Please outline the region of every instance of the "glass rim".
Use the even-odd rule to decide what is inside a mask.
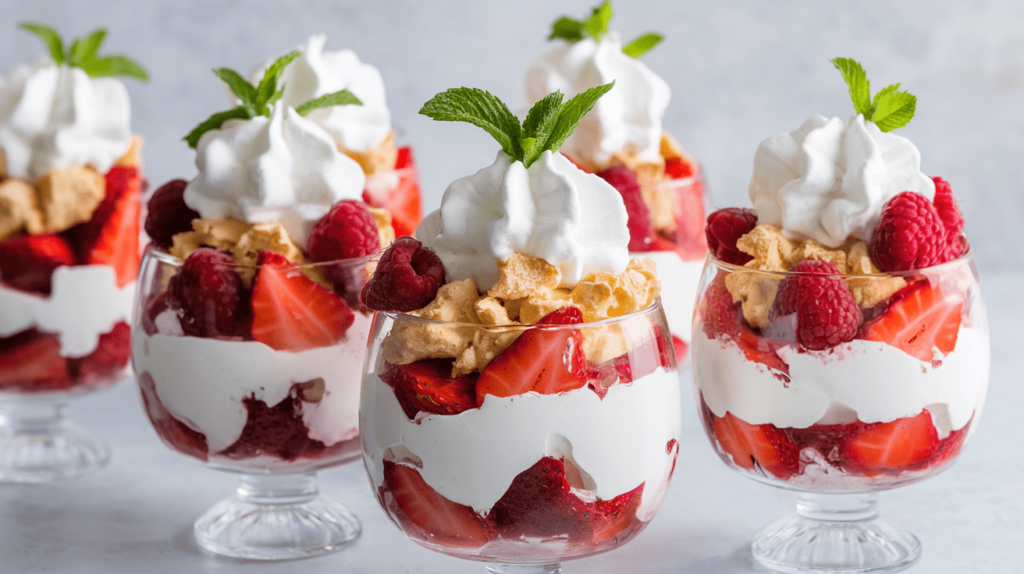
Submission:
[[[293,269],[315,269],[325,267],[335,267],[339,266],[350,267],[365,266],[378,259],[383,251],[383,249],[362,257],[342,259],[322,262],[314,262],[279,264],[273,266]],[[143,253],[143,257],[150,257],[157,259],[160,263],[177,267],[184,265],[185,261],[171,254],[166,250],[150,242]],[[261,264],[242,264],[232,261],[231,267],[238,269],[259,269]],[[222,252],[225,250],[202,245]]]
[[[957,258],[943,263],[922,268],[903,271],[881,271],[876,274],[811,273],[788,271],[765,270],[746,267],[742,265],[737,265],[720,260],[709,250],[707,264],[732,273],[737,272],[748,272],[781,278],[797,276],[816,276],[846,278],[858,278],[875,279],[896,277],[903,278],[929,273],[933,274],[947,271],[951,268],[961,266],[969,260],[973,260],[973,250],[969,244],[963,254]]]

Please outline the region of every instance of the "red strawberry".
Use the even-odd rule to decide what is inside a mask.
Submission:
[[[226,253],[207,247],[203,247],[192,252],[174,276],[169,280],[166,300],[168,308],[179,311],[181,327],[186,335],[211,338],[216,337],[249,337],[251,321],[248,302],[248,291],[235,269],[235,263]]]
[[[946,236],[945,241],[949,259],[959,258],[966,251],[967,243],[964,234],[964,219],[953,195],[950,184],[940,177],[932,177],[935,187],[935,194],[933,203],[940,218],[943,222],[946,230]]]
[[[312,457],[326,449],[324,443],[311,438],[302,416],[302,403],[297,386],[293,385],[290,395],[272,407],[253,396],[247,397],[242,400],[247,412],[247,418],[241,434],[235,442],[219,454],[235,459],[243,459],[261,456],[270,456],[287,461],[294,460],[302,456]]]
[[[106,174],[106,193],[104,199],[94,212],[90,221],[74,227],[67,233],[73,238],[84,263],[108,265],[115,269],[118,286],[123,287],[136,279],[140,262],[139,243],[140,199],[143,183],[135,167],[115,166]]]
[[[775,377],[785,382],[790,382],[788,366],[777,354],[778,349],[788,344],[786,341],[773,339],[757,335],[744,325],[735,340],[747,359],[751,361],[763,364],[777,372],[773,373]]]
[[[422,218],[420,192],[414,157],[410,147],[399,148],[394,173],[388,172],[367,177],[366,188],[363,193],[363,199],[369,206],[386,209],[392,214],[392,224],[398,237],[412,235]],[[393,178],[398,175],[397,185]]]
[[[157,434],[166,445],[176,451],[203,461],[208,460],[208,447],[205,435],[188,427],[173,417],[160,401],[155,389],[155,383],[151,375],[147,372],[141,372],[137,377],[145,410]]]
[[[751,209],[733,208],[724,208],[711,213],[708,217],[705,232],[708,249],[712,254],[721,261],[735,265],[743,265],[752,260],[752,256],[739,250],[737,246],[738,239],[752,230],[757,226],[758,217],[755,211]]]
[[[679,363],[683,363],[687,360],[689,347],[689,344],[678,337],[673,335],[672,340],[676,357]]]
[[[471,507],[453,502],[439,494],[425,482],[416,469],[384,460],[384,484],[381,491],[393,500],[395,512],[404,532],[418,539],[449,547],[478,548],[488,543],[490,539],[489,528]]]
[[[75,375],[76,379],[98,379],[108,377],[119,372],[127,366],[131,354],[130,326],[124,322],[118,322],[110,332],[100,336],[96,350],[84,357],[71,360],[71,368]]]
[[[593,539],[596,544],[613,539],[620,544],[629,539],[641,529],[642,523],[636,515],[645,485],[641,484],[637,488],[609,500],[601,500],[591,503],[595,508],[584,515],[589,516],[593,530]]]
[[[939,450],[940,442],[929,411],[924,410],[920,414],[871,427],[863,432],[852,437],[842,446],[841,453],[848,468],[870,476],[886,472],[897,473],[927,460]]]
[[[616,164],[596,174],[614,187],[622,197],[628,217],[627,224],[630,234],[629,251],[634,252],[650,251],[655,238],[650,210],[644,200],[636,172],[624,164]]]
[[[665,165],[665,172],[671,179],[679,179],[693,176],[695,172],[692,164],[684,158],[678,157],[666,158]]]
[[[60,235],[20,235],[0,242],[0,279],[5,284],[15,289],[49,295],[52,288],[52,275],[55,269],[61,266],[76,264],[76,259],[68,243]]]
[[[952,258],[946,243],[946,228],[935,207],[928,199],[919,193],[907,191],[894,196],[883,207],[879,222],[873,233],[870,248],[870,257],[882,271],[901,271],[919,269],[945,262]]]
[[[426,359],[406,365],[390,365],[380,376],[383,381],[394,389],[396,396],[410,420],[414,419],[419,412],[448,415],[455,414],[477,407],[475,389],[478,375],[472,374],[451,378],[452,361],[445,359]]]
[[[147,215],[144,227],[147,234],[155,245],[165,248],[170,248],[173,243],[173,236],[179,233],[192,231],[192,220],[199,218],[200,214],[188,206],[184,201],[183,195],[188,182],[182,179],[177,179],[168,182],[156,190],[150,198],[147,205]]]
[[[806,259],[799,262],[790,269],[791,275],[781,282],[769,316],[772,321],[793,313],[797,315],[796,340],[804,348],[810,350],[825,350],[854,339],[863,320],[863,315],[849,288],[843,280],[839,271],[831,262],[817,259]]]
[[[708,251],[708,244],[705,231],[705,213],[703,184],[699,178],[694,178],[686,185],[674,184],[675,188],[677,203],[676,211],[677,221],[675,238],[676,250],[684,261],[703,259]]]
[[[400,237],[384,251],[373,274],[363,287],[361,294],[361,302],[369,309],[379,311],[392,311],[407,312],[422,308],[433,300],[438,290],[445,283],[445,268],[439,257],[431,250],[418,241],[410,237]]]
[[[969,422],[962,429],[954,430],[942,442],[937,452],[928,465],[932,467],[942,465],[955,459],[959,453],[967,436],[973,420]]]
[[[733,463],[743,468],[756,471],[758,467],[767,475],[783,480],[787,480],[799,471],[799,452],[789,440],[783,431],[770,424],[751,425],[741,420],[730,413],[726,413],[724,419],[711,414],[714,436],[723,451],[731,455]]]
[[[0,353],[0,389],[20,391],[48,391],[66,389],[71,386],[72,382],[67,359],[60,356],[60,343],[56,335],[44,334],[33,329],[3,340],[3,349]]]
[[[964,301],[958,297],[946,297],[940,288],[925,280],[911,284],[893,297],[887,310],[876,318],[865,324],[858,335],[860,339],[879,341],[898,348],[922,361],[930,362],[935,359],[933,349],[937,348],[942,355],[947,355],[955,348],[959,330]]]
[[[513,343],[486,366],[478,379],[476,387],[476,405],[482,405],[486,396],[509,397],[531,392],[543,394],[556,394],[580,388],[587,383],[586,361],[582,347],[582,333],[576,329],[554,329],[532,328],[522,333]],[[577,307],[565,307],[551,313],[540,320],[536,325],[573,325],[583,323],[582,312]]]
[[[340,341],[354,321],[354,313],[341,297],[310,280],[295,266],[278,253],[259,251],[259,269],[253,283],[252,304],[252,334],[254,339],[278,350],[296,351],[333,345]]]

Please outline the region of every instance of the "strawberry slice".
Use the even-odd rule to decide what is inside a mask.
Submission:
[[[393,388],[396,396],[409,419],[413,420],[419,412],[447,415],[457,414],[470,409],[477,408],[475,391],[478,375],[472,374],[451,378],[453,360],[447,359],[427,359],[404,365],[390,365],[380,376],[383,381]]]
[[[264,343],[277,350],[297,351],[334,345],[341,340],[354,321],[354,314],[344,300],[333,292],[322,287],[305,276],[300,269],[279,254],[260,250],[258,260],[259,270],[254,280],[252,298],[253,325],[252,332],[254,339]]]
[[[74,227],[67,232],[77,246],[84,264],[109,265],[115,269],[118,286],[123,287],[136,280],[140,261],[139,245],[142,181],[135,167],[115,166],[106,176],[106,195],[95,211],[90,221]]]
[[[863,325],[857,338],[882,342],[900,349],[922,361],[931,362],[935,359],[934,348],[944,356],[953,351],[956,345],[964,301],[956,297],[946,297],[939,287],[933,286],[927,281],[919,281],[905,288],[893,297],[887,310],[875,319]]]
[[[488,543],[490,539],[489,528],[471,507],[453,502],[439,494],[425,482],[417,470],[407,466],[384,460],[384,484],[382,488],[385,498],[389,493],[395,505],[394,513],[406,533],[419,539],[449,547],[478,548]]]
[[[677,218],[676,235],[674,239],[676,249],[683,261],[690,261],[702,259],[706,256],[708,248],[705,230],[706,222],[706,215],[704,205],[704,191],[700,178],[694,178],[689,184],[676,187],[676,197],[677,203],[676,210]]]
[[[398,237],[411,236],[422,218],[420,191],[414,156],[410,147],[399,148],[394,172],[387,172],[370,176],[367,180],[363,196],[364,202],[373,207],[388,209],[392,216],[392,224]],[[395,179],[396,173],[398,177],[397,183]]]
[[[175,418],[160,401],[155,389],[155,382],[149,372],[143,372],[137,375],[144,408],[157,434],[166,445],[177,452],[206,461],[208,457],[208,447],[205,435],[190,428]]]
[[[786,341],[772,339],[759,336],[743,325],[736,342],[748,360],[762,364],[772,369],[775,377],[785,382],[790,382],[788,366],[779,356],[776,351],[787,344]]]
[[[665,159],[665,172],[671,179],[679,179],[693,176],[695,171],[691,163],[685,159],[680,157],[673,157]]]
[[[924,410],[920,414],[871,427],[863,432],[853,436],[842,446],[841,451],[847,467],[870,476],[882,473],[896,473],[928,460],[939,450],[940,442],[929,411]]]
[[[683,363],[687,360],[689,348],[689,344],[680,338],[673,335],[672,340],[677,362]]]
[[[486,396],[509,397],[531,392],[543,394],[556,394],[577,389],[587,384],[586,362],[582,348],[582,333],[575,329],[546,330],[541,328],[534,328],[526,331],[485,367],[478,380],[476,387],[476,404],[482,405]],[[539,321],[537,325],[570,325],[583,323],[582,312],[577,307],[565,307],[548,314]]]
[[[799,471],[799,451],[789,440],[783,431],[771,424],[751,425],[741,420],[730,413],[726,413],[724,419],[711,414],[714,435],[723,451],[731,455],[733,463],[743,468],[756,471],[758,467],[769,475],[785,481]]]
[[[610,500],[600,500],[592,503],[596,508],[589,513],[594,530],[593,538],[594,542],[599,543],[613,539],[619,544],[625,542],[640,530],[642,523],[636,515],[640,503],[645,484],[643,483],[634,489]]]
[[[96,350],[87,356],[70,361],[72,370],[75,374],[76,379],[102,379],[118,373],[127,365],[130,358],[130,326],[124,322],[118,322],[111,331],[100,336],[98,342]]]
[[[61,266],[77,264],[75,256],[66,240],[58,235],[23,235],[0,241],[0,279],[4,284],[19,290],[49,295],[52,288],[52,276],[55,269]]]
[[[72,382],[66,358],[59,355],[60,343],[56,335],[44,334],[33,329],[3,340],[3,351],[0,351],[0,389],[24,391],[50,391],[70,388]]]

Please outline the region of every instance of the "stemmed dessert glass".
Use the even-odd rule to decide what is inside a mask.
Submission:
[[[566,325],[487,326],[440,321],[398,313],[378,313],[374,318],[364,370],[360,412],[364,461],[376,498],[393,523],[411,540],[431,550],[459,558],[490,563],[489,573],[560,573],[562,561],[606,552],[625,544],[646,527],[661,505],[674,469],[680,430],[680,398],[676,362],[660,301],[639,312],[598,322]],[[419,333],[442,339],[450,334],[474,333],[474,341],[514,338],[516,342],[500,353],[509,353],[527,336],[553,352],[525,359],[551,362],[550,369],[579,369],[578,345],[590,350],[584,369],[578,386],[564,393],[480,394],[476,383],[488,377],[488,370],[452,378],[452,359],[425,359],[406,364],[389,364],[389,346],[405,344]],[[416,386],[433,378],[433,391],[446,396],[445,409],[420,408]],[[511,387],[529,382],[511,379]]]
[[[863,322],[853,340],[825,350],[804,350],[795,339],[795,315],[773,318],[769,325],[757,330],[745,323],[727,288],[745,284],[745,292],[769,305],[782,282],[797,273],[758,271],[725,263],[710,256],[705,267],[693,327],[693,375],[698,407],[711,445],[727,465],[753,480],[798,492],[797,513],[770,525],[753,539],[752,554],[761,565],[778,572],[894,572],[908,567],[920,557],[921,542],[905,528],[879,518],[878,493],[929,478],[951,466],[977,426],[987,390],[990,358],[987,319],[973,255],[969,252],[955,260],[925,269],[870,275],[836,275],[849,286],[871,289],[877,286],[894,295],[863,311]]]
[[[298,350],[278,350],[260,341],[237,337],[207,338],[183,334],[175,312],[166,308],[169,280],[182,268],[183,261],[152,246],[143,257],[132,334],[132,355],[145,409],[158,435],[167,446],[212,468],[241,474],[236,496],[221,501],[196,521],[193,531],[200,546],[217,554],[260,560],[290,559],[330,552],[356,539],[362,530],[358,518],[342,505],[318,495],[316,471],[358,460],[358,396],[362,363],[371,319],[358,302],[358,295],[371,270],[370,256],[323,263],[277,265],[278,277],[307,277],[331,286],[349,305],[355,317],[339,343]],[[245,277],[260,274],[262,265],[236,267]]]

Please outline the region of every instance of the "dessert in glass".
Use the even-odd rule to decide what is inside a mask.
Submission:
[[[140,196],[145,185],[141,169],[141,139],[131,133],[129,94],[117,75],[147,81],[146,72],[126,56],[98,54],[107,31],[101,28],[65,46],[57,31],[42,24],[24,23],[20,27],[43,39],[52,54],[32,66],[17,66],[7,78],[0,78],[0,481],[43,482],[79,476],[101,467],[109,460],[109,449],[102,439],[64,419],[70,398],[106,387],[126,377],[130,351],[129,322],[139,261]]]
[[[556,92],[534,107],[521,125],[504,104],[486,92],[467,88],[448,90],[429,101],[420,112],[438,120],[468,121],[486,127],[504,147],[492,165],[450,184],[439,210],[427,215],[413,238],[401,238],[383,253],[361,296],[365,306],[377,310],[372,327],[361,395],[360,422],[364,460],[377,500],[394,524],[411,540],[433,551],[468,560],[487,562],[489,572],[560,572],[560,562],[613,550],[631,540],[653,519],[665,495],[675,466],[680,428],[680,390],[674,352],[660,300],[655,264],[647,258],[630,258],[626,209],[618,192],[601,178],[581,171],[556,150],[609,84],[566,101]]]
[[[553,24],[550,38],[557,46],[532,64],[526,75],[527,98],[531,105],[557,89],[570,97],[601,84],[616,81],[616,88],[603,97],[561,148],[561,152],[584,171],[595,173],[610,183],[621,193],[629,216],[630,252],[637,257],[646,257],[656,262],[663,286],[662,299],[680,364],[685,366],[689,358],[690,329],[696,292],[707,249],[703,231],[705,219],[705,189],[699,164],[688,156],[661,124],[671,96],[668,84],[638,59],[661,41],[662,35],[647,32],[624,46],[618,32],[608,28],[612,13],[607,0],[582,21],[563,16]]]
[[[857,114],[850,119],[811,117],[800,129],[764,140],[757,151],[749,193],[755,209],[724,208],[708,216],[707,237],[711,253],[703,277],[694,325],[693,373],[700,414],[713,446],[726,464],[754,480],[799,492],[797,514],[770,526],[754,537],[753,558],[771,570],[783,572],[889,572],[907,568],[920,557],[920,542],[905,528],[878,518],[878,492],[917,482],[951,466],[976,428],[987,390],[990,352],[987,320],[974,259],[964,233],[964,222],[948,182],[921,174],[919,151],[908,139],[889,133],[912,118],[915,98],[891,85],[870,99],[864,70],[851,59],[833,60],[848,81]]]
[[[145,228],[153,242],[143,258],[132,336],[132,355],[145,409],[157,433],[168,446],[213,468],[241,473],[237,495],[218,504],[195,522],[194,534],[200,546],[218,554],[261,560],[297,558],[335,550],[356,539],[362,530],[358,519],[343,506],[318,495],[316,470],[358,460],[358,393],[371,316],[358,299],[372,266],[370,257],[395,239],[391,212],[362,202],[367,176],[358,162],[340,149],[333,133],[312,116],[335,107],[360,107],[362,98],[345,89],[286,105],[280,88],[291,67],[304,63],[308,55],[296,50],[271,63],[255,86],[230,69],[216,69],[242,103],[237,109],[212,116],[185,139],[197,149],[198,177],[166,183],[151,197]]]

